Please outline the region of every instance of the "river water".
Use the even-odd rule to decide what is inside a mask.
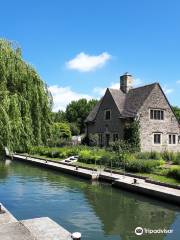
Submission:
[[[27,219],[47,216],[51,218],[71,232],[78,231],[82,233],[82,240],[135,240],[142,239],[149,240],[153,239],[162,240],[180,240],[180,210],[178,207],[136,194],[113,188],[109,185],[95,182],[91,182],[77,178],[54,171],[33,166],[27,164],[14,161],[7,160],[0,162],[0,200],[17,219]],[[174,233],[164,234],[144,234],[138,237],[134,232],[136,227],[152,229],[171,229]]]

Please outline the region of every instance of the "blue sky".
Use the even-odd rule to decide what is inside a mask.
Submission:
[[[0,37],[15,41],[22,47],[24,59],[32,64],[39,73],[42,79],[47,82],[54,96],[55,110],[64,109],[69,101],[83,97],[89,98],[99,98],[106,87],[118,87],[120,75],[127,71],[133,75],[135,80],[135,86],[142,85],[158,81],[165,90],[171,104],[180,106],[180,11],[180,1],[176,0],[66,0],[30,0],[14,0],[1,1],[0,28]]]

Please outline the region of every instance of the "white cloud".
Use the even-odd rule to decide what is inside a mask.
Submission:
[[[133,79],[133,86],[137,87],[138,86],[142,85],[143,84],[143,80],[139,78],[135,78],[137,79]]]
[[[180,80],[177,80],[176,83],[179,84],[180,84]]]
[[[93,92],[97,94],[102,96],[102,94],[103,96],[106,90],[106,88],[96,87],[93,89]]]
[[[115,89],[119,89],[120,87],[120,82],[115,82],[117,83],[111,83],[110,88]]]
[[[169,89],[166,85],[162,88],[165,94],[167,94],[167,95],[172,93],[173,91],[174,93],[174,89],[170,88]]]
[[[67,68],[80,71],[81,72],[87,72],[92,71],[103,66],[109,59],[110,61],[111,55],[106,52],[101,53],[103,54],[97,55],[90,55],[86,54],[83,52],[81,52],[74,58],[66,63]]]
[[[55,85],[51,86],[50,85],[49,89],[52,94],[54,103],[53,110],[53,111],[64,110],[65,110],[67,105],[72,101],[74,100],[78,100],[82,98],[87,98],[85,99],[89,100],[95,97],[86,94],[80,93],[79,93],[72,91],[70,87],[62,87]]]

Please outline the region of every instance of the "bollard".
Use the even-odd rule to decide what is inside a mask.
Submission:
[[[138,183],[137,182],[137,179],[134,178],[134,184]]]
[[[2,205],[0,203],[0,214],[6,213],[4,212],[6,211],[2,209]]]
[[[81,233],[77,232],[73,232],[75,233],[72,233],[71,238],[74,240],[80,240],[81,238]]]

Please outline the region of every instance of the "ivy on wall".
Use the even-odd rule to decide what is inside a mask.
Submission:
[[[140,151],[140,138],[139,125],[139,121],[134,120],[133,122],[127,124],[124,131],[124,140],[128,142],[131,146],[131,148],[135,151]]]

